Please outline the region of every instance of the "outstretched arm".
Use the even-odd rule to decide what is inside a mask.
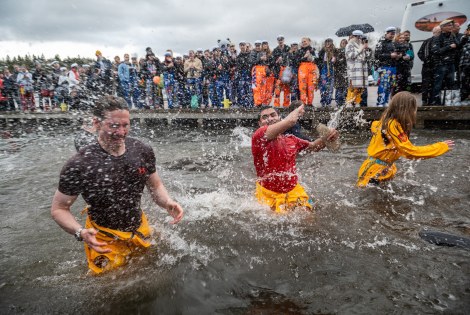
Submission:
[[[399,123],[394,121],[389,124],[388,134],[393,143],[398,151],[405,157],[409,159],[424,159],[433,158],[441,155],[453,148],[454,144],[453,140],[448,140],[428,145],[418,146],[413,145]]]
[[[304,105],[301,105],[293,111],[284,119],[274,124],[269,126],[266,131],[265,136],[268,141],[274,139],[279,135],[283,133],[287,130],[295,125],[299,118],[303,115],[305,111],[304,109]]]
[[[310,151],[317,152],[325,148],[326,146],[326,142],[329,141],[333,141],[337,140],[339,136],[339,132],[335,129],[331,129],[328,135],[327,136],[321,137],[312,142],[309,143],[308,150]]]
[[[151,194],[152,198],[156,204],[168,211],[169,215],[170,215],[175,219],[170,223],[174,224],[179,222],[183,217],[184,212],[181,206],[170,197],[160,178],[156,172],[151,174],[146,184],[148,189]]]

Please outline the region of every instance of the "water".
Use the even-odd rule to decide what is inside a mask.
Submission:
[[[250,145],[251,130],[246,128],[219,131],[181,130],[150,130],[134,126],[133,134],[155,148],[159,173],[171,195],[181,203],[186,212],[183,222],[173,226],[165,212],[153,205],[147,192],[142,204],[158,234],[157,245],[122,269],[97,277],[88,276],[82,245],[52,222],[49,212],[51,200],[57,185],[59,172],[66,159],[74,153],[73,136],[70,130],[45,128],[13,132],[11,138],[0,140],[0,211],[2,219],[0,226],[0,314],[59,314],[102,313],[125,314],[381,314],[465,314],[470,306],[470,250],[434,246],[420,239],[417,232],[426,227],[462,235],[470,235],[468,211],[470,203],[469,131],[446,131],[445,137],[456,139],[456,150],[442,157],[424,161],[399,160],[398,178],[387,187],[359,190],[354,187],[357,171],[364,158],[369,136],[366,132],[347,134],[339,154],[325,152],[303,155],[297,161],[302,184],[315,198],[316,211],[277,215],[257,203],[253,196],[255,177]],[[418,145],[442,140],[442,131],[419,130],[413,133],[412,140]],[[84,203],[79,198],[72,211],[82,223],[85,218],[79,213]]]

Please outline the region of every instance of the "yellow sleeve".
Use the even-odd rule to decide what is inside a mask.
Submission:
[[[392,120],[389,125],[388,135],[390,139],[394,144],[396,148],[405,158],[412,159],[423,159],[436,157],[442,155],[449,150],[447,143],[441,142],[423,146],[417,146],[413,145],[399,123],[394,120]]]

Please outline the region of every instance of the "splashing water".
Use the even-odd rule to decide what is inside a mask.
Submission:
[[[367,124],[367,121],[363,118],[364,114],[364,112],[361,108],[357,114],[353,116],[353,121],[354,121],[356,126],[359,127],[361,127]]]
[[[238,142],[238,146],[244,148],[252,147],[251,146],[251,135],[252,131],[250,129],[243,127],[235,127],[232,132],[232,136],[236,137]]]
[[[340,106],[336,111],[331,114],[330,115],[330,119],[327,124],[328,127],[333,129],[337,129],[338,127],[341,115],[342,112],[345,107],[344,106]]]
[[[397,177],[387,188],[356,189],[354,185],[368,140],[349,139],[345,149],[335,155],[327,151],[299,156],[297,165],[302,184],[318,206],[314,212],[300,211],[279,215],[257,202],[254,196],[256,178],[251,153],[251,129],[239,127],[229,131],[157,130],[153,133],[143,127],[141,132],[133,131],[155,149],[159,175],[169,192],[185,209],[185,217],[178,225],[171,225],[165,210],[155,206],[148,194],[144,194],[142,206],[151,224],[161,236],[147,252],[121,270],[98,277],[87,276],[83,247],[54,223],[49,214],[51,198],[56,188],[60,168],[74,151],[72,135],[61,130],[54,132],[65,136],[24,135],[14,151],[9,149],[11,142],[0,140],[0,166],[3,172],[0,178],[1,249],[9,255],[0,255],[0,266],[3,272],[0,287],[0,313],[84,313],[110,313],[117,309],[122,312],[156,314],[227,314],[286,313],[295,308],[298,314],[339,313],[345,308],[352,313],[364,313],[364,306],[390,313],[412,306],[415,313],[434,313],[433,302],[439,300],[445,313],[463,313],[469,307],[467,289],[470,277],[464,271],[470,258],[470,252],[451,248],[437,248],[420,240],[417,230],[433,221],[435,226],[452,229],[454,222],[468,222],[469,185],[468,145],[451,152],[445,163],[447,169],[463,170],[452,174],[455,178],[440,176],[444,159],[438,158],[411,164],[399,162]],[[417,130],[420,141],[430,143],[440,139],[441,134]],[[470,133],[460,132],[448,136],[468,144]],[[72,211],[82,223],[84,218],[80,213],[80,197]],[[339,124],[341,109],[332,116],[330,127]],[[272,307],[271,312],[261,308],[267,302]],[[66,300],[56,298],[63,295],[74,297]],[[419,291],[421,301],[414,298]]]

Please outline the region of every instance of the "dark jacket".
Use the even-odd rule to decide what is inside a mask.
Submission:
[[[378,67],[396,67],[397,63],[395,59],[392,59],[391,54],[396,51],[394,43],[390,40],[386,39],[382,39],[376,46],[375,53],[375,59],[377,63]]]
[[[205,79],[213,81],[216,75],[216,69],[217,65],[214,59],[210,58],[210,59],[205,58],[203,64],[203,75]]]
[[[176,62],[174,63],[175,71],[175,80],[180,83],[185,83],[186,81],[186,77],[184,71],[184,65],[185,64]]]
[[[423,42],[418,52],[418,56],[421,61],[423,62],[423,66],[432,66],[432,57],[431,48],[432,42],[434,37],[430,37],[424,41]]]
[[[8,77],[4,77],[4,83],[3,81],[4,87],[4,92],[7,93],[12,93],[15,91],[16,85],[15,81],[12,79],[14,79],[13,75],[11,75],[7,78]]]
[[[260,64],[260,57],[262,52],[260,51],[252,50],[250,53],[249,61],[252,68],[255,64],[256,65]]]
[[[308,47],[300,47],[299,49],[294,56],[295,63],[299,66],[301,62],[315,62],[316,55],[315,50],[316,49],[310,46],[306,46]],[[313,60],[308,60],[308,59],[304,57],[308,50],[309,51],[310,51],[312,59]]]
[[[449,46],[453,44],[460,45],[455,35],[451,33],[442,33],[438,36],[433,38],[431,49],[433,63],[437,66],[450,64],[454,64],[458,54],[458,48],[452,48]]]
[[[335,56],[336,60],[335,65],[335,74],[334,78],[335,82],[335,87],[341,87],[343,88],[348,86],[347,71],[347,65],[345,53],[345,48],[337,48],[339,49],[335,49]]]
[[[290,61],[289,54],[290,48],[288,45],[284,45],[282,49],[278,46],[274,49],[272,53],[273,67],[274,74],[276,78],[278,78],[282,66],[286,66],[290,65]],[[282,57],[282,61],[283,62],[279,63],[276,62],[279,57]]]
[[[247,53],[241,53],[237,56],[236,61],[236,69],[238,73],[246,72],[251,73],[251,70],[252,66],[250,62],[250,53],[246,52]]]
[[[395,50],[403,55],[408,54],[406,53],[410,51],[412,52],[410,60],[406,60],[402,58],[401,58],[396,61],[398,69],[399,67],[401,71],[410,71],[413,65],[414,54],[413,51],[411,44],[407,43],[395,43]]]

